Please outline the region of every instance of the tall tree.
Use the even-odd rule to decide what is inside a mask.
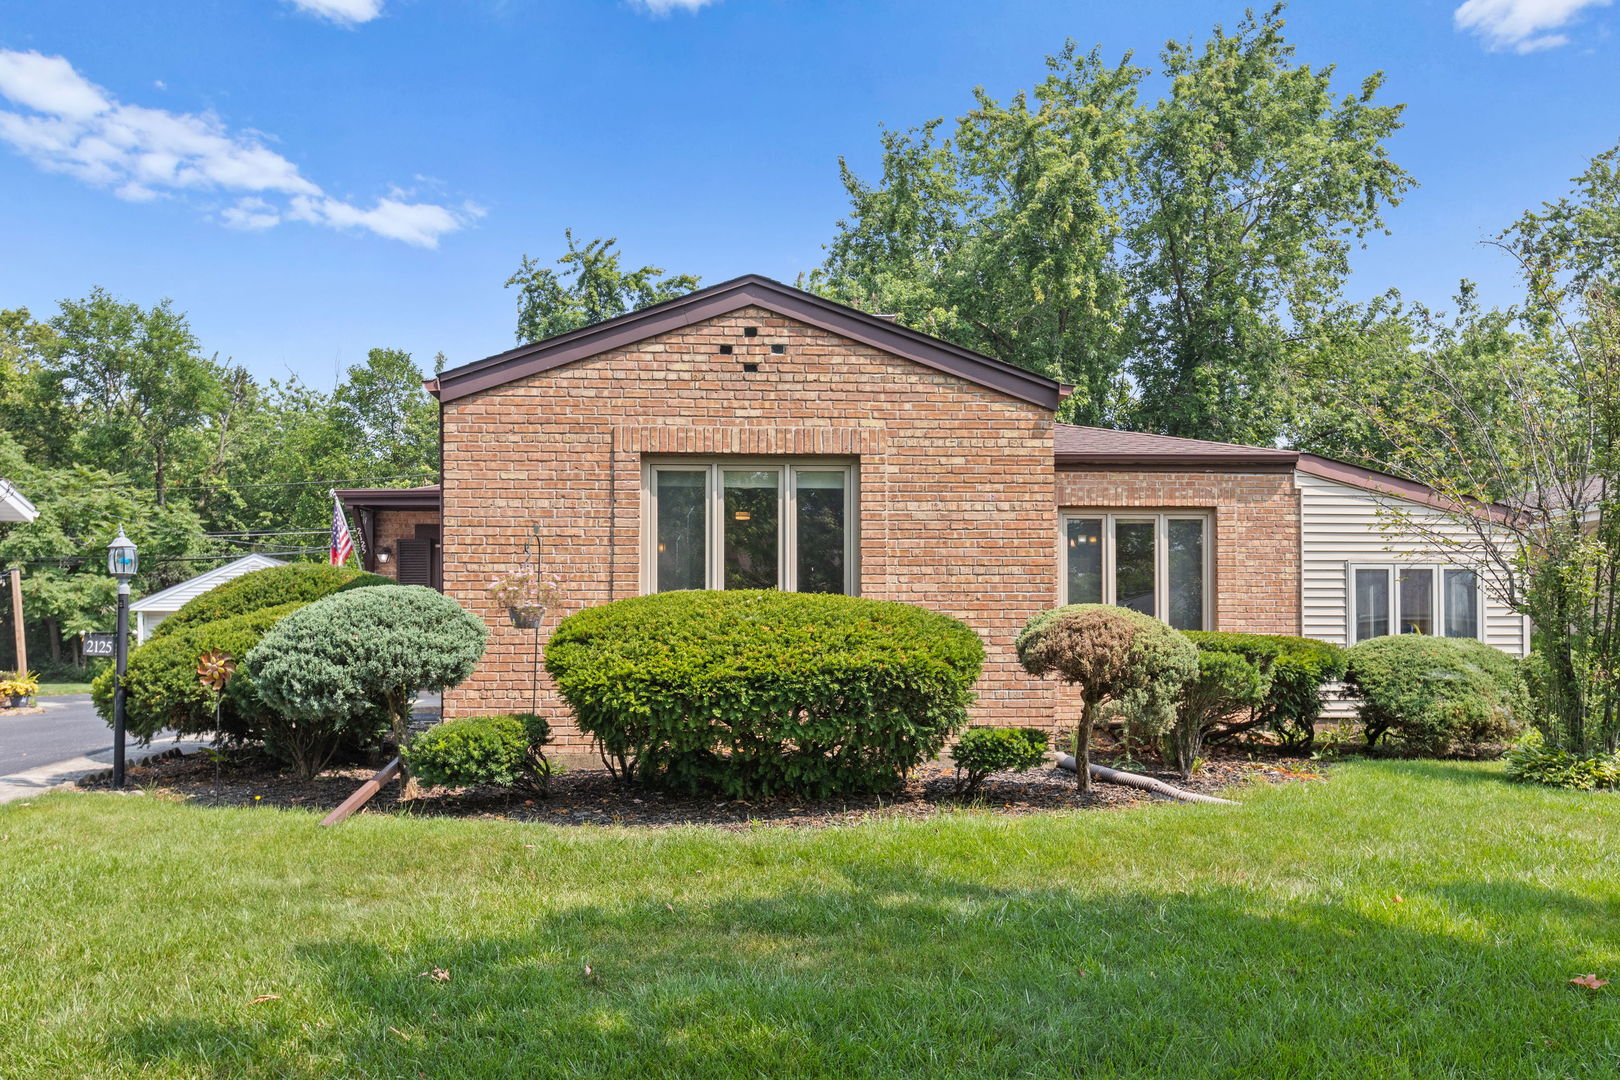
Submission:
[[[809,287],[851,305],[897,315],[907,325],[1075,385],[1067,414],[1094,423],[1116,412],[1123,394],[1125,287],[1114,252],[1123,232],[1120,217],[1131,160],[1132,127],[1142,70],[1126,60],[1109,68],[1095,51],[1082,54],[1071,41],[1061,54],[1047,59],[1048,75],[1037,87],[1002,104],[978,88],[975,108],[957,122],[954,140],[939,138],[940,119],[908,132],[884,133],[881,181],[867,185],[841,160],[841,175],[853,206]]]
[[[425,392],[423,375],[409,353],[396,349],[376,348],[369,351],[365,364],[351,366],[333,396],[333,415],[342,439],[351,449],[359,468],[381,475],[436,473],[438,466],[438,410],[436,402]]]
[[[517,340],[520,345],[533,342],[680,296],[699,287],[699,277],[683,274],[666,277],[666,270],[648,264],[632,271],[623,269],[616,238],[596,238],[579,246],[569,229],[564,233],[567,251],[555,262],[564,269],[559,273],[524,254],[519,269],[506,281],[506,288],[518,288]]]
[[[199,427],[222,392],[220,369],[201,355],[186,318],[166,300],[149,309],[116,299],[99,287],[83,300],[62,302],[60,313],[50,320],[51,336],[39,374],[40,391],[69,409],[75,428],[66,442],[73,461],[136,475],[151,482],[158,504],[164,504],[177,460],[199,449]]]
[[[1170,42],[1161,53],[1162,71],[1171,91],[1143,116],[1127,233],[1135,307],[1133,375],[1139,392],[1132,424],[1163,433],[1267,444],[1280,434],[1277,403],[1290,322],[1306,324],[1338,300],[1352,244],[1383,226],[1382,209],[1398,202],[1412,180],[1390,158],[1384,144],[1400,126],[1401,107],[1374,104],[1383,74],[1365,77],[1358,93],[1337,100],[1331,88],[1335,68],[1294,65],[1278,3],[1259,19],[1249,16],[1229,35],[1219,26],[1204,44]]]
[[[1382,76],[1367,77],[1358,93],[1338,100],[1331,91],[1334,69],[1294,65],[1279,6],[1228,33],[1219,27],[1202,46],[1172,41],[1160,55],[1169,92],[1150,107],[1137,103],[1145,72],[1127,58],[1112,66],[1070,44],[1049,62],[1043,83],[1002,106],[978,90],[974,110],[956,122],[954,140],[939,139],[940,120],[884,137],[881,180],[869,185],[843,166],[852,207],[809,285],[835,299],[898,314],[909,325],[1077,385],[1062,415],[1082,422],[1127,424],[1163,433],[1269,443],[1282,432],[1275,405],[1291,330],[1336,304],[1352,244],[1382,225],[1382,209],[1397,202],[1412,181],[1389,157],[1384,143],[1399,126],[1400,107],[1374,104]]]

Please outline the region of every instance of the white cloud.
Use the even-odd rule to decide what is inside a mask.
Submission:
[[[370,21],[380,16],[383,8],[383,0],[289,0],[300,10],[341,24],[356,25]]]
[[[668,15],[673,11],[680,10],[694,12],[718,0],[631,0],[633,6],[658,16]]]
[[[1474,31],[1493,49],[1510,49],[1522,54],[1556,48],[1569,43],[1568,34],[1551,32],[1566,26],[1586,8],[1608,6],[1612,0],[1467,0],[1453,12],[1457,29]]]
[[[266,229],[288,219],[342,229],[357,228],[419,246],[435,248],[441,236],[459,230],[482,210],[408,201],[409,194],[396,189],[367,209],[333,196],[302,175],[295,164],[267,146],[254,132],[233,132],[214,114],[189,114],[122,104],[81,76],[65,58],[0,50],[0,96],[23,109],[0,109],[0,137],[39,166],[112,191],[126,201],[145,201],[173,193],[223,193],[237,200],[219,215],[226,224],[239,228]]]

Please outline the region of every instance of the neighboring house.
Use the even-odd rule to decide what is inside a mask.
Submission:
[[[1056,382],[762,277],[750,276],[442,373],[427,384],[442,406],[442,488],[338,492],[359,519],[369,568],[406,580],[406,557],[492,627],[487,654],[472,678],[445,696],[447,717],[529,709],[536,635],[513,627],[485,592],[491,579],[518,566],[537,542],[543,566],[563,579],[567,612],[618,598],[671,589],[761,587],[850,593],[919,604],[963,618],[980,633],[988,651],[974,718],[997,724],[1049,723],[1067,717],[1070,697],[1020,669],[1011,642],[1029,616],[1061,602],[1119,602],[1184,628],[1348,638],[1355,580],[1372,603],[1377,581],[1351,569],[1389,568],[1390,625],[1416,615],[1414,578],[1399,578],[1376,514],[1376,499],[1401,496],[1403,482],[1294,452],[1057,424],[1053,415],[1067,389]],[[1462,626],[1457,579],[1436,563],[1430,588],[1441,628]],[[549,689],[540,701],[565,747],[583,742]],[[1480,598],[1480,623],[1500,638],[1504,621]]]
[[[251,554],[132,602],[129,609],[134,619],[134,630],[137,644],[144,642],[154,629],[168,617],[178,611],[185,603],[219,585],[254,571],[286,564],[281,560],[260,554]]]
[[[365,570],[392,578],[402,584],[413,584],[441,588],[440,519],[440,489],[438,485],[402,489],[346,489],[336,492],[359,531],[361,564]]]
[[[8,480],[0,479],[0,523],[26,523],[34,521],[38,516],[38,511],[30,501]]]

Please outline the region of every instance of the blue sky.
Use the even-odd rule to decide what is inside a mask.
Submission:
[[[1166,38],[1203,37],[1213,23],[1240,18],[1241,3],[906,0],[199,0],[0,0],[0,307],[28,306],[39,316],[97,284],[144,304],[168,296],[189,314],[206,347],[271,377],[294,373],[319,386],[379,344],[462,363],[511,346],[513,296],[501,286],[523,253],[554,258],[567,225],[581,235],[617,234],[628,259],[700,274],[708,282],[751,271],[788,279],[816,264],[845,203],[836,173],[839,154],[864,171],[875,162],[879,127],[960,114],[978,83],[1000,96],[1033,83],[1066,37],[1148,60]],[[1480,280],[1487,301],[1513,300],[1511,274],[1479,241],[1537,202],[1560,194],[1586,159],[1620,139],[1620,9],[1603,0],[1295,0],[1287,19],[1302,60],[1337,64],[1346,91],[1374,68],[1387,71],[1386,99],[1410,105],[1392,153],[1421,183],[1356,261],[1356,295],[1397,287],[1411,298],[1444,303],[1460,275]]]

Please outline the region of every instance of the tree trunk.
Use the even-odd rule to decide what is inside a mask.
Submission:
[[[1089,745],[1092,737],[1097,706],[1088,698],[1083,703],[1082,714],[1075,735],[1075,756],[1085,767],[1076,769],[1077,785],[1080,793],[1087,794],[1091,791],[1091,772],[1089,760]]]
[[[388,700],[391,727],[400,761],[399,775],[401,780],[401,800],[408,800],[418,798],[420,794],[420,786],[409,769],[404,753],[408,737],[409,723],[409,706],[408,695],[390,694]]]
[[[1241,805],[1233,801],[1177,788],[1152,777],[1115,770],[1100,765],[1087,763],[1087,773],[1103,781],[1144,790],[1185,802]],[[1060,754],[1056,763],[1059,768],[1078,771],[1076,760],[1072,755]]]

